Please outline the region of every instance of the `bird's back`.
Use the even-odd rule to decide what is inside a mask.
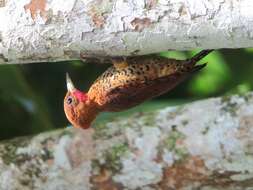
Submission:
[[[184,60],[178,60],[155,56],[151,55],[152,56],[146,56],[130,57],[123,61],[119,61],[109,68],[94,82],[87,94],[102,107],[106,111],[121,111],[130,108],[139,104],[146,100],[154,97],[166,92],[174,87],[191,73],[202,68],[204,66],[194,66],[196,63],[187,62]]]

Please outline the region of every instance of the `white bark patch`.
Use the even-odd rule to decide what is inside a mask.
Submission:
[[[13,188],[14,186],[15,180],[13,179],[14,171],[10,170],[5,170],[7,171],[2,172],[0,176],[0,182],[1,180],[0,187],[2,189],[15,189]]]
[[[50,10],[51,8],[53,10],[53,14],[57,15],[59,12],[64,13],[69,13],[73,9],[76,2],[76,0],[67,0],[69,1],[63,0],[51,0],[52,3],[49,2],[46,7],[46,10]]]
[[[67,145],[69,145],[71,141],[70,137],[68,136],[62,136],[60,140],[58,145],[55,148],[54,154],[55,166],[60,168],[70,170],[71,168],[70,162],[68,156],[66,152],[67,148]]]
[[[162,176],[162,165],[155,162],[157,155],[157,148],[159,140],[161,133],[158,128],[150,128],[146,127],[141,129],[141,134],[131,129],[127,129],[127,137],[129,142],[133,146],[132,148],[136,149],[136,154],[132,153],[125,158],[122,158],[123,169],[121,170],[120,174],[116,175],[113,179],[117,182],[122,184],[130,189],[134,189],[145,186],[151,184],[156,183],[161,180]]]

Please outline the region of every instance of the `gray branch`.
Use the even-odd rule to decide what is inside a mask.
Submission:
[[[176,107],[170,107],[154,112],[138,113],[128,118],[122,118],[105,124],[95,125],[94,129],[88,130],[67,129],[50,132],[31,137],[24,137],[0,143],[0,190],[32,189],[39,190],[53,190],[57,189],[66,190],[73,189],[78,190],[101,189],[144,189],[148,190],[157,189],[218,189],[222,190],[231,189],[241,190],[252,189],[253,183],[253,93],[245,95],[210,99]]]
[[[210,49],[229,48],[240,48],[253,47],[253,0],[178,0],[174,1],[160,0],[83,0],[52,0],[48,1],[44,0],[0,0],[0,62],[5,63],[25,63],[80,59],[80,55],[85,56],[114,56],[147,54],[170,50],[190,50],[194,48]]]

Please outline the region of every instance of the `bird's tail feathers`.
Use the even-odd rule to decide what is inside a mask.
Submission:
[[[194,65],[203,58],[213,51],[213,49],[208,49],[210,50],[203,50],[198,53],[191,58],[187,60],[189,61],[186,61],[186,64],[190,64]]]
[[[208,64],[206,63],[202,63],[204,64],[196,65],[192,68],[191,73],[194,73],[200,70],[206,66]]]

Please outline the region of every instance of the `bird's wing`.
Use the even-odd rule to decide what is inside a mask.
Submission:
[[[194,66],[191,70],[186,73],[180,72],[176,72],[172,74],[151,80],[135,80],[125,84],[114,87],[107,91],[101,103],[107,107],[109,111],[119,111],[130,108],[143,102],[144,101],[160,95],[170,90],[194,72],[195,72],[203,68],[207,64],[198,65]]]
[[[179,83],[191,73],[200,69],[205,65],[200,65],[192,67],[188,67],[185,69],[172,69],[173,65],[167,68],[166,73],[161,72],[157,73],[155,67],[149,67],[154,70],[150,72],[146,71],[142,74],[134,73],[138,71],[134,69],[132,64],[131,67],[127,69],[126,73],[124,73],[124,68],[118,71],[113,67],[109,69],[98,78],[95,82],[90,89],[88,93],[90,96],[92,98],[107,111],[120,111],[125,109],[130,108],[141,103],[146,100],[152,98],[168,91],[174,87]],[[161,73],[160,77],[159,73]],[[167,75],[163,75],[167,73]]]
[[[132,81],[123,85],[120,85],[107,91],[105,95],[101,100],[100,98],[100,104],[105,105],[106,110],[109,111],[122,111],[122,110],[130,108],[139,104],[146,100],[150,99],[161,94],[166,92],[174,87],[186,77],[186,75],[183,75],[179,73],[175,73],[168,76],[164,77],[157,78],[153,80],[147,81]]]

